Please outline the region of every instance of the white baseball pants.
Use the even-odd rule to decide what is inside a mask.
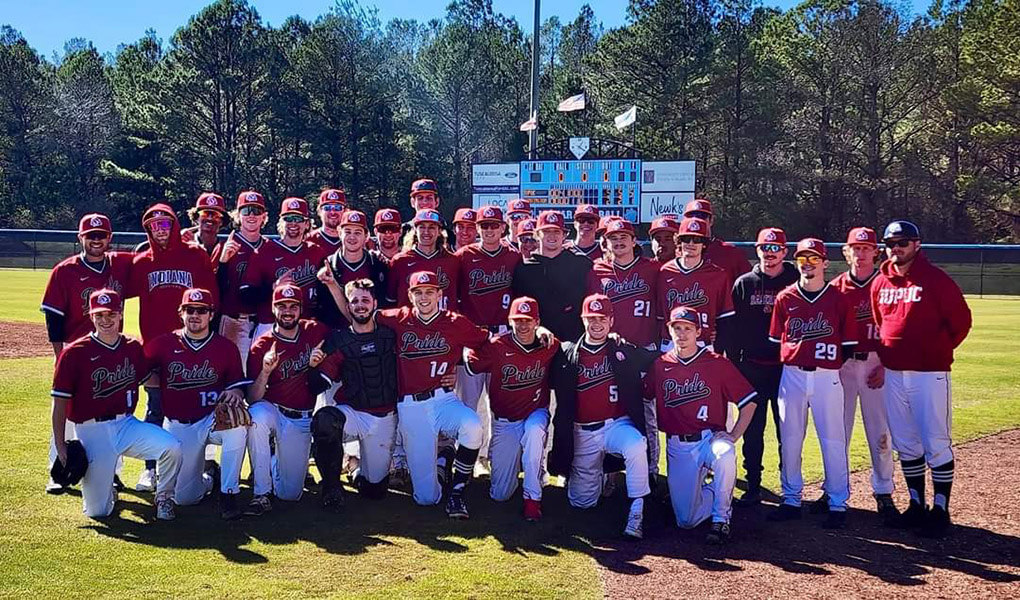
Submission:
[[[189,505],[198,503],[211,489],[213,481],[204,474],[204,467],[207,445],[217,445],[222,447],[220,468],[221,472],[220,492],[224,494],[236,494],[240,493],[239,480],[246,447],[247,427],[240,427],[219,431],[213,431],[215,415],[211,412],[207,417],[193,424],[185,424],[166,418],[163,425],[181,444],[182,461],[174,492],[175,503],[179,505]]]
[[[293,419],[283,415],[275,404],[267,401],[258,401],[249,408],[253,424],[249,429],[247,444],[254,480],[254,495],[263,495],[273,492],[280,500],[299,501],[303,493],[304,481],[307,474],[311,441],[311,417]],[[270,451],[270,435],[275,439],[275,456]]]
[[[892,457],[892,444],[885,404],[883,388],[872,389],[867,384],[868,375],[880,364],[876,352],[869,352],[867,360],[849,359],[840,370],[840,378],[844,393],[845,426],[848,448],[851,441],[855,422],[856,410],[859,396],[864,429],[869,449],[872,467],[871,484],[874,494],[892,494],[894,488],[893,481],[894,467]]]
[[[667,473],[670,498],[677,524],[681,528],[692,529],[711,516],[712,522],[729,522],[731,517],[731,506],[736,477],[736,453],[734,444],[726,439],[714,440],[712,431],[704,430],[700,441],[683,442],[676,436],[666,436]],[[709,470],[713,473],[712,483],[705,484],[705,480]]]
[[[607,419],[603,427],[590,432],[580,423],[574,423],[574,455],[567,487],[567,495],[570,505],[579,508],[590,508],[596,505],[601,495],[603,482],[603,461],[606,453],[622,456],[624,460],[628,495],[632,499],[650,494],[646,437],[638,431],[629,417],[624,416],[618,419]]]
[[[496,418],[492,419],[492,437],[490,445],[491,476],[490,497],[500,502],[509,500],[514,494],[518,486],[518,475],[523,468],[523,499],[542,500],[542,458],[547,436],[550,419],[550,414],[548,408],[539,408],[534,410],[527,418],[517,421]]]
[[[247,315],[240,315],[237,319],[223,314],[220,321],[219,334],[225,337],[235,344],[240,353],[242,369],[246,371],[248,354],[254,339],[253,332],[255,325],[253,318]]]
[[[348,405],[342,404],[336,407],[346,416],[343,437],[345,453],[350,444],[359,449],[360,461],[359,465],[360,473],[371,483],[379,483],[389,474],[392,452],[397,426],[397,417],[395,412],[384,416],[379,416],[357,410]]]
[[[902,460],[914,460],[923,456],[930,467],[938,467],[954,459],[951,435],[952,407],[951,402],[951,376],[949,372],[897,371],[886,369],[884,390],[886,406],[893,445]]]
[[[491,420],[489,406],[488,385],[490,374],[486,373],[474,374],[469,374],[463,365],[457,365],[457,379],[454,391],[464,404],[476,412],[483,426],[483,438],[478,457],[483,458],[490,455],[489,448],[492,434],[490,424]]]

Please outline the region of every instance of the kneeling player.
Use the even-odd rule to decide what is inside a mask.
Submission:
[[[516,491],[523,458],[524,474],[524,517],[530,521],[541,519],[541,465],[550,420],[548,378],[549,365],[559,346],[542,343],[536,334],[539,324],[539,310],[537,301],[529,297],[519,297],[510,306],[509,321],[512,331],[497,337],[477,351],[468,351],[466,369],[470,375],[491,373],[488,386],[492,415],[492,438],[490,443],[491,477],[490,496],[497,501],[507,501]]]
[[[145,354],[155,379],[154,384],[160,387],[166,429],[182,444],[182,464],[174,492],[174,500],[177,505],[197,504],[215,485],[215,473],[204,472],[206,446],[211,444],[222,446],[220,485],[221,516],[225,519],[238,518],[241,514],[236,497],[240,490],[239,481],[245,450],[247,430],[243,425],[214,431],[216,405],[221,402],[236,406],[243,406],[243,387],[251,382],[244,377],[238,348],[230,339],[210,331],[213,308],[211,293],[203,288],[185,289],[179,311],[184,327],[179,330],[159,336],[145,345]]]
[[[254,480],[254,496],[245,514],[259,515],[271,509],[269,495],[272,491],[280,500],[297,501],[302,497],[311,444],[311,422],[316,396],[323,388],[318,384],[319,378],[309,378],[309,362],[313,349],[322,344],[329,330],[315,321],[300,319],[303,290],[295,284],[285,283],[274,288],[272,306],[275,322],[272,328],[257,338],[250,351],[247,368],[248,377],[254,378],[247,395],[253,424],[248,434],[248,449]],[[275,439],[275,454],[270,451],[270,435]]]
[[[655,398],[659,428],[667,434],[667,468],[670,497],[678,527],[693,528],[710,517],[713,523],[705,541],[716,544],[726,541],[730,534],[731,503],[736,477],[735,443],[741,437],[754,415],[756,392],[729,360],[699,345],[697,341],[701,334],[701,321],[697,311],[684,305],[672,309],[667,325],[674,347],[656,361],[645,379],[645,394]],[[732,431],[726,431],[729,402],[738,405],[740,415]],[[704,483],[709,470],[713,475],[711,483]]]
[[[75,423],[78,437],[85,450],[89,464],[81,483],[85,514],[90,517],[106,517],[112,513],[116,497],[113,478],[120,455],[157,461],[156,518],[162,520],[175,519],[172,496],[181,462],[181,445],[171,434],[154,425],[139,421],[133,415],[137,402],[138,387],[147,377],[146,361],[141,343],[121,334],[122,302],[120,294],[110,289],[99,289],[89,296],[89,312],[94,328],[93,332],[65,346],[58,359],[54,375],[52,423],[57,455],[62,464],[67,464],[67,448],[64,434],[66,419]]]
[[[323,478],[321,502],[323,507],[336,510],[344,506],[340,477],[343,464],[343,444],[359,440],[360,464],[353,474],[354,483],[362,494],[373,499],[382,498],[386,491],[396,429],[397,380],[396,335],[392,329],[375,323],[374,316],[377,306],[373,282],[368,279],[359,279],[347,283],[344,288],[351,324],[332,333],[322,348],[313,350],[310,363],[326,387],[341,383],[335,395],[336,406],[324,406],[315,413],[312,424],[316,464]]]

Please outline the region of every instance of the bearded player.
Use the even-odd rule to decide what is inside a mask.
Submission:
[[[555,339],[548,345],[542,344],[537,335],[540,319],[538,301],[528,297],[519,297],[511,305],[508,318],[511,331],[500,335],[477,350],[469,350],[466,356],[466,367],[469,374],[486,374],[490,376],[488,387],[492,417],[492,438],[490,443],[491,475],[490,497],[499,502],[510,500],[518,486],[518,475],[523,468],[523,515],[529,522],[541,519],[542,483],[542,460],[550,422],[548,373],[550,364],[558,349]]]
[[[255,340],[248,359],[247,375],[255,381],[248,387],[247,394],[252,422],[248,437],[248,449],[254,481],[254,495],[245,514],[260,515],[272,509],[269,493],[284,501],[300,501],[308,468],[311,440],[311,421],[317,395],[325,389],[321,384],[321,379],[310,372],[309,363],[313,350],[321,345],[329,333],[328,328],[312,320],[301,319],[304,291],[294,283],[284,283],[273,289],[272,306],[275,322],[271,328]],[[275,453],[270,448],[271,436],[275,442]]]
[[[220,402],[235,406],[244,406],[243,388],[251,383],[245,378],[237,348],[226,338],[211,331],[214,309],[211,292],[195,287],[184,292],[178,312],[184,328],[161,336],[145,344],[144,351],[153,375],[150,385],[157,384],[161,391],[162,405],[165,417],[164,428],[180,442],[182,454],[181,467],[173,494],[176,505],[195,505],[212,491],[218,477],[219,481],[221,518],[234,520],[242,515],[237,502],[240,474],[245,452],[247,428],[237,427],[214,431],[216,406]],[[205,457],[208,444],[222,446],[221,469],[213,472],[205,471]]]
[[[339,230],[343,213],[347,208],[347,199],[344,190],[331,188],[322,191],[318,197],[317,214],[321,223],[320,227],[310,232],[306,240],[321,247],[324,254],[329,255],[340,249],[341,241]]]
[[[67,447],[64,435],[66,420],[75,423],[76,432],[90,463],[81,482],[84,514],[94,518],[107,517],[112,513],[117,496],[114,487],[115,470],[120,456],[157,460],[156,519],[172,521],[175,517],[172,496],[181,462],[181,445],[171,434],[152,424],[140,422],[133,415],[137,402],[138,386],[149,376],[142,344],[121,334],[123,305],[120,294],[110,288],[93,291],[89,298],[89,312],[95,331],[70,343],[63,349],[57,362],[51,394],[53,398],[52,426],[58,460],[67,464]]]
[[[246,365],[247,358],[256,324],[255,307],[245,301],[240,292],[241,282],[253,255],[268,241],[260,234],[268,219],[264,198],[257,192],[249,190],[238,194],[236,210],[231,215],[236,229],[229,234],[218,257],[217,280],[220,292],[221,309],[219,333],[234,343],[240,353],[242,366]]]
[[[672,310],[667,324],[674,347],[655,361],[644,381],[645,395],[655,398],[659,426],[666,435],[668,485],[677,526],[690,529],[711,518],[712,524],[705,541],[711,544],[725,543],[730,537],[731,506],[737,471],[735,445],[754,416],[756,392],[729,360],[697,344],[701,327],[700,316],[696,310],[682,305]],[[730,403],[739,408],[739,417],[731,431],[726,431]],[[709,471],[713,479],[705,483]]]

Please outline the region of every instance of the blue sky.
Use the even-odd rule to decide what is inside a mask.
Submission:
[[[49,58],[55,52],[61,52],[66,41],[77,36],[90,40],[101,53],[114,52],[119,44],[135,41],[150,27],[165,40],[211,0],[0,0],[0,24],[8,24],[21,32],[33,47]],[[542,8],[543,19],[554,14],[566,23],[576,17],[580,7],[586,3],[592,6],[598,19],[608,28],[620,26],[626,21],[627,0],[544,0]],[[396,17],[426,20],[444,15],[448,0],[361,0],[363,5],[378,7],[380,16],[384,22]],[[331,0],[250,0],[268,24],[277,25],[290,15],[298,14],[306,18],[313,18],[327,11],[333,4]],[[531,25],[533,5],[531,0],[492,0],[496,11],[514,17],[528,30]],[[925,10],[930,0],[905,0],[918,12]],[[795,4],[795,0],[765,0],[766,4],[785,7]]]

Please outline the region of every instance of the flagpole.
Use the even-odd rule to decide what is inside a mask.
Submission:
[[[541,27],[540,18],[540,0],[534,0],[534,12],[531,78],[530,119],[537,119],[537,114],[539,107],[539,65],[540,55],[539,40]],[[529,132],[529,158],[533,160],[536,158],[535,153],[537,148],[538,134],[537,127]]]

